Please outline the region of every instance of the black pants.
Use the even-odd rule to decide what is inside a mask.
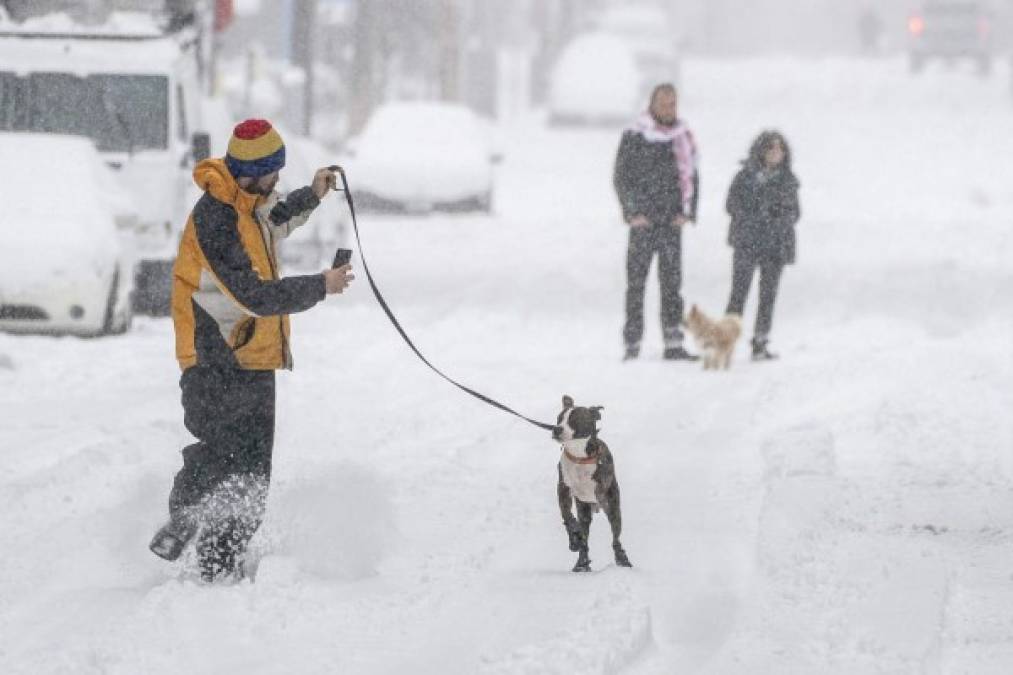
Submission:
[[[683,314],[683,300],[681,296],[681,229],[666,225],[630,229],[627,256],[627,288],[625,306],[626,318],[623,335],[626,346],[637,346],[641,342],[644,330],[644,301],[646,281],[654,254],[658,256],[658,271],[661,293],[661,321],[665,347],[675,347],[681,345],[683,336],[680,326]]]
[[[780,279],[784,264],[776,260],[758,258],[736,247],[733,256],[732,289],[726,312],[742,315],[755,271],[760,269],[759,294],[759,304],[754,329],[753,344],[758,345],[765,344],[771,331],[773,314]]]
[[[170,513],[175,518],[197,519],[203,527],[196,546],[203,577],[208,581],[233,572],[248,543],[262,522],[270,477],[275,417],[275,380],[273,371],[254,371],[196,366],[184,371],[180,381],[185,426],[199,441],[183,449],[184,466],[176,476],[169,500]]]

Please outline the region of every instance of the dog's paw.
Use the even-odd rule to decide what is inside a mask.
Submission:
[[[614,547],[615,562],[617,566],[622,567],[632,568],[633,566],[628,557],[624,549],[620,546],[618,547]]]
[[[590,572],[591,570],[590,565],[591,561],[589,557],[587,549],[583,548],[580,552],[576,563],[572,571],[575,572]]]

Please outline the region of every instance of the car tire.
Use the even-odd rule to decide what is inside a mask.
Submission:
[[[103,335],[122,335],[128,331],[132,323],[133,314],[131,301],[125,302],[123,311],[117,316],[116,307],[120,291],[120,272],[118,268],[114,274],[110,289],[104,324],[102,332]]]
[[[924,58],[920,55],[915,54],[911,54],[909,60],[909,66],[910,72],[917,74],[923,70],[925,62]]]

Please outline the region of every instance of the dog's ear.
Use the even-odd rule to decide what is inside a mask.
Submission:
[[[563,408],[568,409],[574,407],[574,399],[568,395],[564,395],[562,399]]]
[[[594,406],[590,408],[592,414],[592,418],[597,421],[601,419],[601,412],[604,408],[604,406]]]

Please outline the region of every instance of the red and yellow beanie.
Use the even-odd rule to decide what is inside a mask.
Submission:
[[[285,147],[281,137],[268,121],[260,119],[248,119],[237,125],[229,142],[225,162],[234,178],[248,177],[259,178],[282,168],[285,164]]]

